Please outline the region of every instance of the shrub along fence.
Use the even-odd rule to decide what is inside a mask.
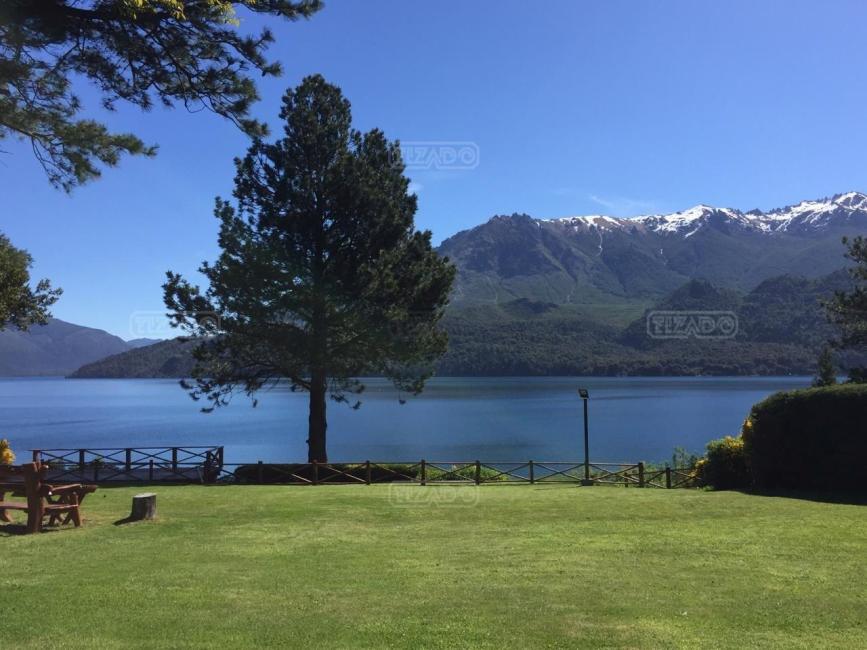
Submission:
[[[567,483],[580,484],[586,479],[584,462],[545,461],[507,462],[461,461],[435,461],[421,460],[417,462],[401,463],[377,462],[280,464],[262,463],[225,465],[221,481],[249,484],[286,484],[303,485],[405,483],[424,485],[451,484],[522,484]],[[590,463],[589,468],[590,479],[596,484],[629,487],[667,488],[692,487],[696,485],[693,472],[683,469],[649,466],[640,462],[635,464],[621,463]]]
[[[225,464],[223,446],[208,447],[176,447],[32,450],[33,460],[50,465],[49,480],[83,482],[100,484],[213,483],[306,485],[400,483],[424,485],[449,484],[506,484],[581,483],[587,474],[595,484],[631,487],[666,488],[693,487],[696,483],[694,473],[688,470],[634,463],[591,463],[587,466],[581,461],[546,461],[506,462],[460,461],[360,462],[279,464],[261,462]]]

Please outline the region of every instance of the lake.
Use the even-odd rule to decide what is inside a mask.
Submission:
[[[421,395],[400,405],[397,392],[382,380],[368,379],[361,409],[353,410],[344,404],[329,402],[328,448],[331,461],[381,460],[388,461],[418,460],[461,461],[577,460],[583,457],[582,405],[576,391],[579,385],[589,388],[591,460],[616,462],[661,461],[670,458],[675,445],[698,453],[710,439],[737,432],[751,405],[777,390],[809,386],[809,377],[689,378],[592,378],[435,378]],[[1,378],[0,383],[0,437],[8,437],[21,459],[29,448],[225,445],[226,463],[260,460],[274,462],[306,460],[307,396],[281,387],[261,395],[256,409],[244,395],[236,396],[230,406],[205,415],[174,380],[72,380],[60,378]]]

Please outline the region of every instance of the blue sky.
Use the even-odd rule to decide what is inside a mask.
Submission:
[[[502,213],[523,212],[539,217],[602,213],[620,216],[679,210],[701,203],[748,209],[765,209],[854,189],[867,191],[867,39],[863,38],[867,4],[858,1],[802,2],[794,0],[710,3],[667,1],[438,2],[332,0],[308,22],[271,24],[278,40],[269,53],[284,64],[284,77],[265,81],[256,115],[274,125],[283,89],[316,71],[341,87],[352,103],[357,128],[381,127],[390,138],[406,142],[439,141],[474,143],[478,165],[456,170],[416,169],[410,174],[419,197],[418,226],[432,230],[436,241]],[[212,215],[213,197],[232,193],[232,157],[244,153],[246,139],[228,123],[211,114],[158,109],[146,114],[124,107],[107,119],[117,130],[132,130],[161,148],[157,159],[128,159],[98,181],[68,196],[50,188],[26,146],[6,143],[0,156],[1,230],[35,256],[35,277],[48,277],[66,291],[53,313],[62,319],[107,330],[124,338],[169,334],[147,324],[162,309],[160,285],[167,268],[191,274],[202,260],[216,257],[216,221]]]

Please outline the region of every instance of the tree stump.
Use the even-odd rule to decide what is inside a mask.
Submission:
[[[156,493],[143,493],[134,496],[132,502],[132,510],[128,520],[133,521],[154,519],[156,515]]]

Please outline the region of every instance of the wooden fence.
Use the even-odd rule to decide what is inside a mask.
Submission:
[[[213,483],[307,485],[399,483],[425,485],[450,484],[509,484],[582,483],[588,473],[593,484],[648,488],[677,488],[695,486],[695,478],[689,470],[634,463],[591,463],[587,466],[581,461],[544,461],[508,462],[461,461],[359,462],[278,464],[261,462],[225,464],[223,446],[208,447],[163,447],[84,449],[33,449],[33,460],[50,465],[49,480],[61,482],[82,482],[102,484]]]
[[[58,482],[81,482],[101,484],[209,483],[216,482],[222,472],[223,460],[223,447],[169,447],[42,449],[31,450],[33,461],[48,464],[47,480]]]
[[[584,462],[546,461],[505,462],[461,461],[421,461],[400,463],[367,461],[343,463],[272,464],[262,462],[224,465],[219,480],[242,484],[285,484],[308,485],[402,483],[423,485],[452,484],[470,484],[474,485],[567,483],[580,484],[585,481],[585,466]],[[651,466],[640,463],[590,463],[589,473],[592,484],[648,488],[671,488],[694,487],[696,483],[693,473],[687,469]]]

